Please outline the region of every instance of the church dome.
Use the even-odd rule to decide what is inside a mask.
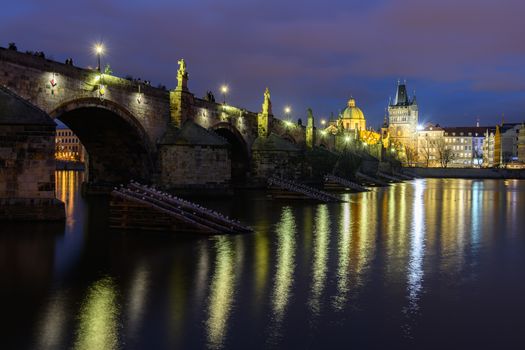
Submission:
[[[364,120],[365,118],[363,113],[360,108],[356,107],[355,99],[354,98],[350,98],[348,102],[347,107],[344,111],[341,118],[345,119]]]

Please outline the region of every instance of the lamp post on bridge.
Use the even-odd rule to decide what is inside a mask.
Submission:
[[[287,105],[287,106],[284,107],[284,112],[286,120],[291,121],[290,119],[291,111],[292,111],[291,107]]]
[[[226,104],[226,96],[229,90],[228,86],[224,84],[221,87],[221,92],[223,95],[223,103]]]
[[[95,54],[97,55],[97,63],[98,61],[97,69],[100,74],[101,71],[101,55],[105,54],[104,53],[104,47],[102,43],[96,43],[94,47]]]

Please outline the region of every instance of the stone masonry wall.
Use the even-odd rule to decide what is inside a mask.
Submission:
[[[160,159],[162,172],[161,176],[160,185],[165,188],[179,188],[199,186],[222,187],[229,185],[231,178],[231,162],[228,153],[228,149],[224,147],[201,146],[181,145],[163,145],[160,149]]]
[[[267,178],[274,176],[282,177],[290,179],[296,179],[302,177],[303,169],[304,157],[302,152],[276,151],[257,150],[252,152],[252,181],[256,183],[265,182]]]
[[[55,145],[55,126],[13,125],[0,125],[0,198],[55,198],[55,181],[54,177],[55,165],[54,155]]]

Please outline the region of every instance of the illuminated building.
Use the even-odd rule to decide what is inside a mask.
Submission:
[[[494,161],[495,139],[496,128],[491,126],[491,128],[487,128],[485,132],[484,131],[484,136],[482,144],[482,153],[483,151],[482,160],[482,167],[490,167],[494,166]]]
[[[419,165],[427,167],[439,166],[440,164],[439,148],[444,139],[444,129],[437,124],[427,123],[422,130],[419,130],[417,134],[417,150]]]
[[[340,117],[338,123],[344,130],[366,130],[366,121],[363,113],[361,109],[356,106],[355,98],[350,98],[347,104],[347,108],[343,112]]]
[[[380,144],[381,134],[373,130],[366,128],[366,119],[364,114],[361,109],[357,106],[354,98],[350,98],[347,103],[347,107],[342,112],[337,119],[330,119],[326,127],[321,132],[320,140],[326,139],[327,134],[332,136],[333,146],[337,150],[345,150],[350,148],[355,149],[365,149],[374,156],[380,157]]]
[[[478,127],[448,127],[444,128],[444,139],[446,147],[452,150],[453,156],[450,162],[449,166],[458,167],[464,167],[481,166],[483,159],[483,141],[485,133],[490,128],[476,126]]]
[[[518,138],[518,161],[522,163],[525,163],[525,123],[523,123],[519,131]]]
[[[67,161],[71,161],[84,162],[86,153],[84,148],[79,139],[73,132],[73,131],[66,127],[61,125],[57,126],[55,141],[55,158],[58,160]]]
[[[524,128],[523,127],[523,123],[503,123],[498,126],[499,132],[496,136],[496,142],[495,142],[498,147],[498,152],[499,157],[495,161],[495,165],[506,166],[510,164],[518,162],[518,150],[520,129]]]
[[[410,99],[407,93],[406,84],[402,84],[398,83],[396,94],[394,102],[388,106],[388,130],[391,142],[397,148],[399,153],[403,156],[406,147],[416,148],[417,139],[416,135],[418,124],[418,106],[415,95]]]

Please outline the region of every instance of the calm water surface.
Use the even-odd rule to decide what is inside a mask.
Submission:
[[[130,233],[114,232],[106,228],[107,203],[101,198],[83,199],[79,192],[82,173],[59,172],[57,176],[58,197],[66,202],[67,220],[64,224],[0,224],[0,265],[1,349],[178,349],[223,348],[246,349],[273,348],[453,348],[522,349],[525,341],[525,181],[417,180],[366,193],[344,195],[347,203],[325,204],[269,201],[262,192],[247,192],[226,201],[201,201],[209,206],[255,227],[255,234],[229,237],[177,237],[165,234]]]

